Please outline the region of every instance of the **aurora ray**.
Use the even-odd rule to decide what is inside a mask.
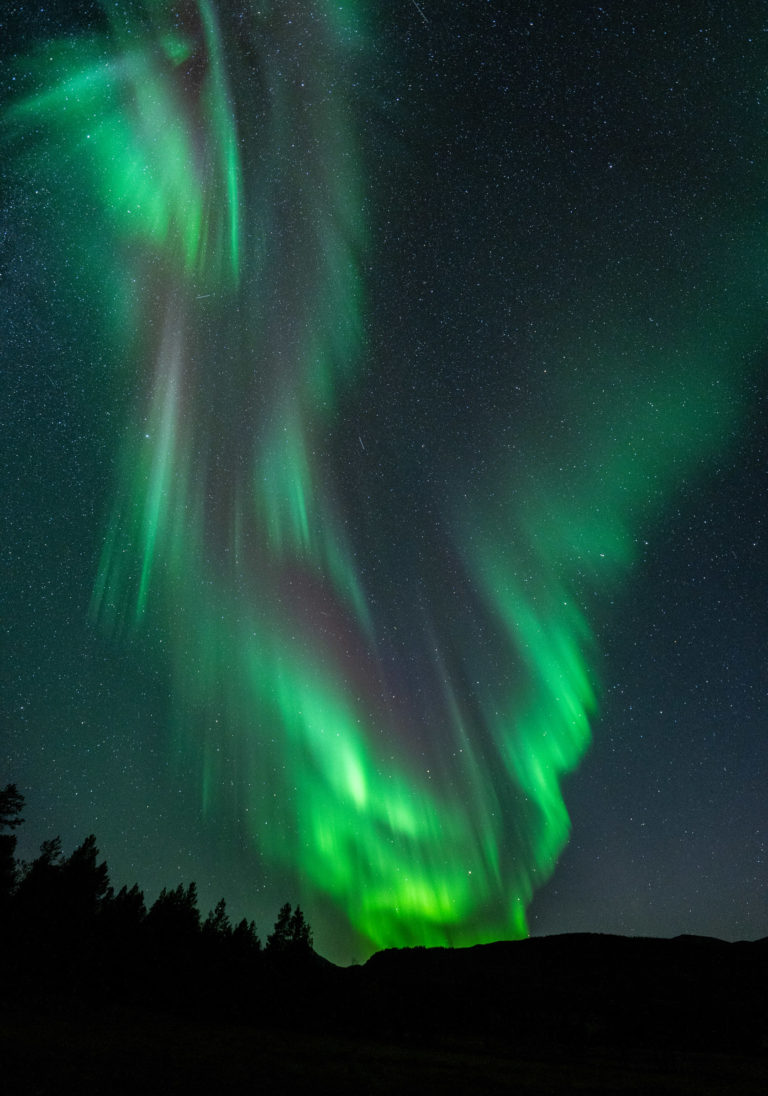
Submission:
[[[456,563],[455,606],[429,609],[407,638],[420,674],[417,691],[405,686],[381,639],[381,599],[360,567],[354,512],[337,484],[332,440],[343,418],[342,404],[366,371],[364,258],[369,227],[351,61],[369,48],[358,2],[235,4],[202,0],[179,7],[162,0],[134,0],[119,11],[105,2],[102,32],[47,46],[28,62],[28,84],[5,111],[10,140],[37,128],[46,147],[26,154],[23,170],[40,175],[51,152],[72,164],[116,250],[109,283],[120,287],[108,312],[115,365],[135,391],[122,435],[115,489],[92,599],[93,618],[117,635],[135,635],[151,617],[166,637],[174,683],[178,748],[197,760],[205,812],[236,811],[258,849],[297,875],[310,908],[313,894],[329,901],[368,946],[474,943],[526,934],[526,906],[556,865],[571,828],[560,784],[587,751],[599,696],[599,657],[592,616],[596,604],[626,576],[634,561],[634,543],[686,476],[723,445],[734,427],[734,390],[727,371],[751,345],[754,324],[724,352],[702,350],[696,333],[709,299],[702,295],[679,346],[681,383],[664,384],[664,351],[629,349],[651,383],[628,412],[599,395],[575,394],[568,409],[587,422],[591,448],[563,474],[561,453],[527,437],[528,462],[496,453],[481,489],[458,484],[444,503],[441,528]],[[423,568],[424,591],[436,580]]]

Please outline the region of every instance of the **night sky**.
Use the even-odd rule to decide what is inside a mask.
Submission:
[[[3,95],[0,154],[0,467],[2,471],[2,782],[15,781],[27,800],[21,855],[58,832],[67,851],[93,831],[116,884],[140,882],[151,902],[161,887],[196,879],[204,912],[222,895],[266,935],[282,901],[302,902],[321,954],[345,963],[385,946],[455,944],[573,931],[756,938],[768,934],[768,529],[768,21],[763,3],[448,2],[61,0],[42,6],[9,1],[0,14]]]

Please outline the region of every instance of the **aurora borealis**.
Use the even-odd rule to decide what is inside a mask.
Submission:
[[[768,48],[759,5],[629,6],[456,4],[447,12],[401,4],[137,0],[53,6],[45,17],[12,3],[3,131],[8,386],[4,466],[16,471],[6,524],[12,562],[8,763],[19,785],[38,783],[52,821],[96,831],[114,874],[205,879],[264,921],[275,899],[299,897],[328,952],[343,959],[395,944],[464,945],[526,934],[530,922],[573,928],[550,882],[571,835],[568,786],[597,848],[616,824],[601,806],[660,797],[641,825],[663,827],[675,808],[698,850],[702,785],[681,780],[691,757],[742,776],[713,791],[707,818],[731,817],[718,832],[753,904],[747,912],[732,897],[733,922],[748,933],[764,886],[766,715],[764,611],[767,567],[756,475],[765,352],[768,164],[764,98]],[[696,718],[659,731],[642,781],[630,770],[636,702],[616,707],[630,681],[649,704],[641,734],[654,741],[650,711],[688,702]],[[699,549],[681,543],[720,497],[710,611],[686,583],[690,569],[707,574]],[[653,842],[673,878],[688,857],[681,837]],[[697,916],[692,883],[669,916],[670,931],[703,930],[679,919]],[[633,884],[624,932],[655,927]],[[578,859],[565,867],[564,886],[604,894]],[[651,633],[668,666],[642,664],[642,645]],[[626,758],[618,779],[604,743]],[[44,489],[29,499],[44,454]]]

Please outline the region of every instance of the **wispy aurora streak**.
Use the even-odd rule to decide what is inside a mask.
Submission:
[[[46,127],[99,205],[123,277],[131,340],[115,308],[116,361],[136,373],[136,403],[125,426],[116,491],[93,595],[93,615],[117,634],[156,625],[166,636],[174,671],[180,741],[200,760],[204,809],[234,811],[267,857],[295,872],[308,893],[328,898],[369,945],[469,944],[526,934],[526,905],[552,872],[570,832],[560,781],[584,756],[596,708],[597,652],[590,615],[598,595],[614,588],[635,561],[637,539],[687,472],[723,443],[733,425],[722,363],[692,340],[675,349],[677,383],[659,383],[630,408],[585,393],[579,409],[593,441],[588,452],[568,463],[534,437],[525,469],[493,461],[492,485],[453,505],[445,524],[464,569],[457,593],[494,647],[493,671],[460,620],[437,612],[413,634],[429,702],[429,745],[422,732],[423,710],[382,655],[375,604],[356,564],[354,514],[345,512],[328,441],[339,416],[339,399],[362,371],[364,191],[347,57],[365,47],[357,3],[187,3],[147,0],[105,9],[102,33],[48,46],[37,59],[36,86],[12,105],[6,120],[17,133]],[[647,375],[669,375],[660,351],[635,351]],[[470,667],[475,688],[469,697],[456,665]]]

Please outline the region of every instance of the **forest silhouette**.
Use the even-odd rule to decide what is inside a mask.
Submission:
[[[101,859],[93,833],[65,857],[59,836],[43,842],[38,856],[27,864],[16,859],[17,829],[23,821],[24,798],[13,783],[0,790],[0,939],[4,997],[50,1000],[57,995],[80,1001],[117,1000],[135,1005],[148,1004],[190,1014],[210,1013],[212,1001],[218,1015],[254,1016],[258,1011],[251,989],[257,981],[291,981],[321,959],[315,955],[311,929],[300,907],[285,902],[264,945],[252,920],[232,924],[223,897],[203,919],[199,910],[196,882],[164,888],[149,908],[138,883],[115,890],[110,882],[107,863]]]
[[[195,882],[164,889],[148,908],[139,884],[114,890],[93,834],[66,856],[58,838],[45,841],[30,864],[16,859],[17,831],[23,820],[24,799],[13,783],[0,790],[0,1085],[6,1091],[135,1093],[283,1091],[484,1093],[629,1092],[765,1093],[768,1080],[768,939],[736,943],[691,936],[667,940],[576,934],[455,949],[417,947],[376,952],[362,967],[338,968],[314,952],[311,927],[300,907],[284,903],[264,944],[247,918],[232,925],[223,898],[202,918]]]

